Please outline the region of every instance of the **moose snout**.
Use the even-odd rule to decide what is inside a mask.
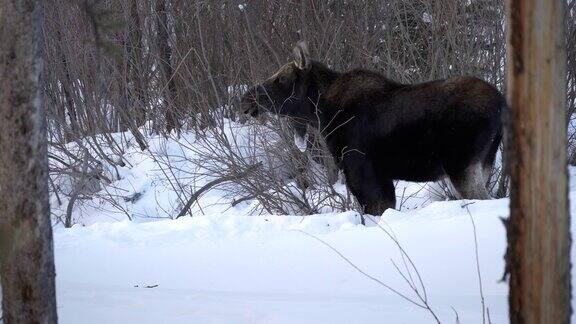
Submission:
[[[254,117],[258,116],[260,112],[259,109],[258,105],[254,102],[246,102],[242,101],[240,104],[240,110],[243,114],[248,115]]]
[[[259,103],[259,98],[262,98],[259,94],[260,87],[257,86],[251,89],[241,98],[239,107],[241,112],[246,115],[249,115],[253,117],[257,117],[259,115],[263,112],[262,110],[261,103]]]

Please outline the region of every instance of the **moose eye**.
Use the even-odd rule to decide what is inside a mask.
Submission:
[[[287,84],[288,82],[288,78],[285,76],[279,76],[277,80],[279,83],[283,84]]]

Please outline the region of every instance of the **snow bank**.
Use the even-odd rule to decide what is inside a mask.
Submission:
[[[393,264],[405,269],[398,247],[382,228],[395,235],[414,263],[423,279],[430,306],[444,322],[455,321],[454,308],[462,322],[476,322],[482,317],[474,253],[473,230],[470,217],[460,201],[434,203],[422,209],[408,212],[387,211],[378,223],[382,227],[359,225],[359,216],[353,212],[302,217],[292,216],[202,216],[150,223],[120,222],[55,230],[59,316],[62,323],[158,323],[368,323],[372,322],[411,323],[431,322],[432,318],[428,313],[359,273],[337,254],[317,238],[330,245],[362,270],[411,298],[416,298]],[[506,317],[506,284],[500,283],[503,268],[504,232],[499,217],[507,214],[507,200],[473,202],[469,207],[477,229],[484,295],[494,323],[504,322]]]
[[[214,174],[213,170],[226,170],[222,163],[208,159],[210,152],[219,152],[223,155],[232,150],[230,154],[245,161],[248,166],[261,162],[267,168],[282,176],[285,171],[277,157],[262,152],[262,140],[268,145],[282,145],[271,131],[253,124],[241,124],[224,118],[224,124],[212,133],[197,136],[192,132],[187,132],[167,138],[160,135],[145,135],[149,148],[142,152],[130,132],[108,134],[109,140],[100,135],[82,141],[69,143],[66,148],[71,154],[52,148],[51,155],[57,157],[51,159],[52,168],[63,168],[62,160],[72,165],[84,156],[84,148],[98,159],[94,143],[98,143],[103,153],[113,161],[123,161],[125,165],[114,165],[104,159],[99,160],[104,176],[108,181],[99,181],[100,189],[84,198],[77,200],[72,211],[73,223],[84,225],[105,222],[113,222],[125,220],[144,222],[175,218],[189,197],[203,185],[223,174]],[[253,199],[233,206],[232,202],[243,197],[234,196],[229,193],[235,188],[234,184],[226,183],[205,192],[192,206],[189,213],[204,215],[224,214],[229,215],[259,215],[264,212],[258,201]],[[50,189],[56,188],[64,194],[51,194],[51,207],[55,220],[63,219],[67,213],[68,198],[74,186],[66,172],[51,176],[54,184]],[[305,197],[311,201],[322,201],[324,188],[308,189]],[[334,190],[345,196],[347,191],[343,183],[337,183]],[[296,186],[293,182],[286,181],[284,191],[293,191]],[[326,207],[320,208],[321,212],[331,212],[333,208],[328,207],[330,200],[324,200]],[[227,138],[231,147],[223,147],[217,138]],[[143,134],[152,127],[148,125],[140,129]],[[121,143],[110,146],[110,142]],[[55,225],[62,225],[55,221]]]

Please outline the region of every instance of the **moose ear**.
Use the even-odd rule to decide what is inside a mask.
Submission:
[[[307,43],[303,41],[299,41],[296,45],[293,51],[295,57],[294,62],[297,67],[302,70],[309,70],[311,66],[311,65]]]

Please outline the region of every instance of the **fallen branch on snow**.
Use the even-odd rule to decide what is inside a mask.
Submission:
[[[177,216],[176,219],[177,219],[187,214],[193,203],[198,199],[201,194],[215,186],[225,182],[233,181],[238,180],[245,177],[256,170],[256,169],[262,165],[261,162],[248,167],[245,171],[237,174],[233,174],[216,179],[209,182],[194,193]]]

